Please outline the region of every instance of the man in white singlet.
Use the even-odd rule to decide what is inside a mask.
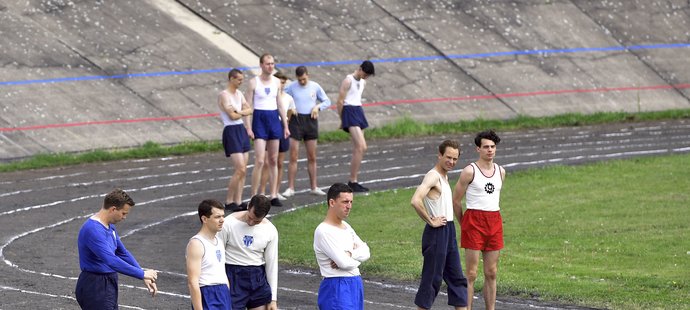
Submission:
[[[454,168],[459,157],[459,145],[457,141],[445,140],[438,147],[438,159],[436,165],[425,176],[422,182],[417,188],[411,200],[411,204],[421,219],[426,223],[422,237],[422,253],[424,258],[420,284],[415,299],[415,303],[419,309],[430,309],[441,287],[441,281],[446,280],[448,295],[448,304],[458,309],[465,309],[467,305],[467,281],[462,272],[456,236],[452,195],[451,188],[448,182],[448,172]]]
[[[269,168],[269,187],[272,206],[283,207],[277,195],[277,164],[280,139],[289,137],[289,132],[285,110],[282,105],[282,88],[279,79],[272,75],[275,67],[275,62],[273,56],[269,54],[263,54],[260,58],[261,75],[250,80],[245,98],[253,109],[253,113],[248,122],[251,126],[248,132],[250,138],[254,139],[255,161],[252,177],[251,196],[258,194],[263,167],[266,163]]]
[[[456,214],[460,214],[461,218],[461,247],[465,249],[465,262],[468,281],[468,309],[471,309],[474,288],[479,262],[479,254],[482,253],[484,279],[483,294],[486,310],[495,310],[496,296],[497,272],[500,250],[504,247],[502,219],[499,206],[500,194],[505,176],[505,169],[494,162],[496,147],[501,140],[493,130],[489,130],[478,133],[474,140],[479,157],[477,161],[464,168],[456,185],[453,200],[453,205]],[[466,197],[466,211],[462,213],[462,197]]]
[[[198,207],[198,213],[202,226],[200,231],[188,241],[186,252],[186,264],[188,283],[193,310],[230,310],[232,305],[228,280],[224,273],[225,259],[225,248],[221,240],[217,237],[217,233],[222,229],[224,221],[224,205],[215,200],[203,200]]]
[[[343,80],[339,89],[339,96],[337,102],[337,110],[341,120],[341,128],[350,134],[353,145],[353,150],[350,167],[350,179],[347,185],[351,187],[354,192],[368,192],[369,189],[361,185],[358,181],[358,177],[359,171],[367,146],[363,131],[368,125],[362,106],[362,94],[368,77],[375,75],[375,68],[371,61],[365,60],[354,73],[349,75]]]
[[[247,210],[233,213],[227,216],[222,230],[219,235],[224,245],[226,256],[225,274],[231,285],[231,293],[233,304],[233,309],[262,309],[277,310],[278,266],[278,232],[274,225],[265,217],[271,209],[270,199],[262,195],[256,195],[251,198]]]

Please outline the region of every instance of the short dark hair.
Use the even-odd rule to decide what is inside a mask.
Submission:
[[[281,73],[281,71],[277,71],[273,76],[281,80],[288,80],[287,74],[286,76],[282,71]]]
[[[230,70],[228,74],[228,80],[229,80],[234,77],[237,77],[237,75],[242,74],[244,73],[238,69],[234,69],[234,68]]]
[[[299,66],[295,69],[295,73],[296,77],[299,77],[305,75],[303,74],[308,74],[308,70],[306,66]]]
[[[116,188],[105,196],[103,205],[103,209],[107,209],[111,207],[111,206],[115,206],[117,210],[122,209],[126,204],[132,207],[136,204],[131,197],[122,189]]]
[[[224,205],[218,201],[216,200],[210,199],[206,199],[201,202],[198,207],[198,215],[201,222],[203,223],[202,218],[202,216],[209,218],[211,217],[213,208],[219,209],[224,211],[225,209]]]
[[[439,154],[443,155],[448,147],[455,149],[460,150],[459,144],[460,143],[454,140],[445,140],[439,145],[438,150],[439,150]]]
[[[251,199],[248,205],[248,209],[253,209],[254,214],[258,218],[264,218],[269,212],[271,208],[271,204],[269,198],[263,195],[254,195]]]
[[[266,57],[274,57],[269,53],[265,53],[260,56],[260,64],[263,64]]]
[[[360,66],[361,70],[368,75],[374,76],[375,74],[375,70],[374,65],[371,61],[367,60],[365,60]]]
[[[329,204],[328,203],[331,199],[336,200],[340,194],[341,193],[345,192],[346,193],[353,193],[353,191],[351,187],[346,184],[342,183],[334,183],[329,189],[327,193],[327,205]]]
[[[489,130],[483,131],[477,134],[474,140],[476,146],[479,147],[481,146],[481,140],[484,139],[490,140],[494,142],[496,144],[498,144],[501,140],[492,128]]]

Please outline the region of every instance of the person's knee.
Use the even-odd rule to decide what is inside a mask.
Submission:
[[[475,270],[467,270],[466,275],[465,275],[469,283],[470,282],[475,282],[475,281],[477,278],[477,271]]]
[[[488,281],[492,281],[496,280],[497,276],[497,269],[495,268],[490,268],[484,271],[484,278]]]
[[[240,166],[235,168],[235,174],[238,178],[242,178],[246,176],[247,170],[246,171],[246,166]]]

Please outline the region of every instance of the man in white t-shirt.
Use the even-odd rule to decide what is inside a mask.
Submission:
[[[362,280],[358,266],[370,258],[370,251],[368,245],[360,239],[353,229],[345,220],[349,215],[352,208],[353,198],[353,191],[348,185],[341,183],[335,183],[329,189],[327,195],[328,212],[325,219],[316,229],[314,233],[314,251],[321,275],[323,279],[318,290],[318,305],[320,310],[339,309],[364,309],[364,292]]]
[[[248,210],[236,212],[227,216],[222,230],[219,235],[225,246],[226,262],[225,271],[231,286],[231,293],[234,309],[267,307],[264,309],[277,310],[278,262],[278,232],[274,225],[265,217],[270,210],[271,204],[268,197],[261,195],[253,196],[248,205]]]

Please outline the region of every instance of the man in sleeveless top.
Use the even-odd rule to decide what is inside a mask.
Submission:
[[[361,185],[358,181],[358,177],[359,171],[367,146],[363,131],[368,125],[362,106],[362,94],[368,77],[375,74],[374,64],[370,61],[366,59],[358,68],[354,73],[349,75],[343,80],[339,89],[339,96],[337,102],[337,110],[341,120],[341,128],[350,134],[353,145],[353,149],[350,167],[350,179],[348,184],[354,192],[368,192],[369,189]]]
[[[320,310],[332,310],[343,309],[360,310],[364,309],[364,292],[362,280],[358,266],[370,258],[370,251],[368,245],[362,241],[351,226],[345,220],[349,215],[352,209],[353,197],[352,189],[344,183],[336,183],[331,186],[327,193],[328,210],[324,221],[317,226],[314,233],[313,247],[321,275],[323,279],[319,287],[317,303]]]
[[[220,110],[220,115],[224,125],[222,141],[226,157],[229,157],[234,168],[234,172],[228,183],[228,188],[225,203],[225,207],[228,211],[233,212],[244,209],[246,210],[246,203],[242,203],[242,195],[245,182],[248,153],[250,149],[249,137],[244,123],[242,118],[251,115],[252,109],[248,104],[239,88],[243,81],[244,77],[243,73],[237,69],[232,69],[228,75],[228,84],[227,88],[219,93],[218,98],[218,103]]]
[[[224,221],[224,205],[215,200],[203,200],[198,207],[198,215],[202,225],[200,231],[189,240],[186,250],[186,261],[187,279],[193,310],[230,310],[232,305],[228,280],[224,273],[225,259],[225,248],[221,240],[217,237],[217,233],[222,229]]]
[[[454,168],[459,157],[459,145],[457,141],[445,140],[438,147],[438,159],[436,165],[425,176],[422,182],[417,188],[411,200],[412,205],[419,216],[426,223],[422,238],[422,254],[424,259],[420,284],[415,299],[415,303],[419,309],[430,309],[440,289],[442,279],[446,282],[448,289],[448,304],[458,309],[465,309],[468,303],[467,298],[467,280],[463,275],[456,238],[455,225],[453,219],[454,213],[451,188],[448,182],[448,172]]]
[[[246,96],[249,106],[253,107],[253,114],[248,120],[249,125],[248,133],[250,138],[254,139],[255,161],[252,177],[251,196],[258,194],[262,171],[265,164],[269,166],[269,187],[272,206],[283,207],[277,195],[277,165],[280,139],[289,137],[289,132],[285,110],[282,105],[282,90],[279,79],[272,75],[275,67],[275,62],[273,56],[269,54],[263,54],[260,59],[261,74],[250,81]]]
[[[494,162],[496,147],[501,140],[493,130],[489,130],[478,133],[474,140],[479,157],[477,161],[464,168],[456,185],[453,200],[453,204],[456,214],[461,214],[461,247],[465,249],[465,261],[468,280],[468,309],[471,309],[472,300],[479,261],[479,255],[482,254],[484,279],[483,294],[486,310],[495,310],[496,297],[497,269],[500,251],[504,245],[502,220],[499,207],[500,193],[505,176],[505,170]],[[461,201],[466,196],[466,210],[463,215]]]
[[[278,266],[278,233],[275,227],[266,217],[271,207],[270,199],[262,195],[255,195],[249,202],[248,210],[233,213],[227,216],[222,230],[219,235],[225,247],[226,258],[225,273],[231,285],[231,293],[233,304],[233,309],[259,309],[277,310]]]
[[[115,224],[125,220],[131,209],[135,204],[132,198],[124,191],[120,189],[116,189],[106,195],[102,206],[99,211],[85,221],[78,234],[78,243],[79,263],[81,271],[75,287],[76,299],[81,309],[118,310],[118,273],[120,273],[143,280],[150,293],[155,296],[157,289],[156,283],[157,271],[149,269],[142,269],[132,254],[125,248],[115,228]]]

